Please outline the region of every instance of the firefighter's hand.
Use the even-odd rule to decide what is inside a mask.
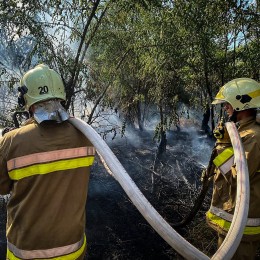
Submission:
[[[230,143],[230,138],[226,128],[223,122],[221,121],[215,129],[214,128],[213,134],[214,136],[217,140],[217,142],[222,143]]]

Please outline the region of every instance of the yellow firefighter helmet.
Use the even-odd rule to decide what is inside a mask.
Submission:
[[[20,100],[24,98],[23,103],[26,109],[29,109],[31,105],[43,101],[53,99],[60,99],[65,101],[66,97],[64,85],[60,76],[57,72],[47,66],[47,65],[41,64],[25,73],[20,82],[21,87],[18,89],[20,93]]]
[[[217,104],[226,102],[230,103],[235,111],[240,111],[253,108],[259,108],[260,106],[260,84],[256,81],[252,79],[248,78],[238,78],[233,80],[232,80],[227,83],[222,87],[221,88],[217,94],[212,104]]]

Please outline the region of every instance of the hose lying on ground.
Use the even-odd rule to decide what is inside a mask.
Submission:
[[[133,181],[106,143],[92,127],[82,120],[75,118],[70,118],[69,121],[72,124],[78,129],[94,144],[97,151],[114,177],[119,183],[133,203],[147,221],[166,242],[180,254],[187,259],[208,259],[210,258],[193,246],[175,231],[161,216],[152,206],[144,196]],[[245,225],[244,216],[247,217],[248,207],[239,204],[246,203],[246,199],[242,199],[244,193],[247,198],[248,196],[248,172],[243,149],[241,143],[237,130],[233,127],[229,127],[228,129],[230,137],[236,131],[236,137],[231,139],[232,145],[234,142],[234,151],[236,160],[238,171],[238,181],[237,204],[233,221],[229,232],[221,247],[217,251],[213,257],[215,259],[228,259],[232,257],[241,239],[241,233]]]

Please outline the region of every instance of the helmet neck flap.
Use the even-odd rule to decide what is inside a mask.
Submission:
[[[52,99],[54,100],[50,100],[42,102],[37,103],[33,105],[33,116],[35,119],[39,124],[43,122],[44,121],[54,121],[58,123],[60,123],[69,119],[69,115],[61,104],[59,99]]]

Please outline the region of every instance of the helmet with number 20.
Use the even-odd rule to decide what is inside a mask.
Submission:
[[[60,76],[57,72],[47,66],[47,65],[41,64],[25,73],[20,82],[21,87],[17,89],[22,93],[24,101],[25,108],[28,109],[34,104],[39,102],[48,100],[53,99],[60,99],[64,101],[66,100],[66,95],[64,85]]]

